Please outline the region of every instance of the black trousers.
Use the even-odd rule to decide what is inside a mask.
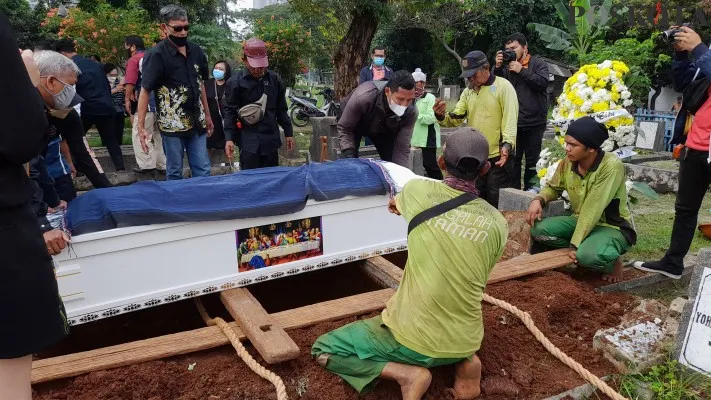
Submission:
[[[518,127],[516,147],[511,178],[511,188],[521,189],[521,175],[522,165],[525,169],[523,175],[523,189],[527,190],[532,188],[531,180],[537,175],[536,167],[542,147],[543,136],[546,128],[546,124],[529,127]],[[525,156],[525,165],[523,160]]]
[[[382,161],[392,162],[395,142],[395,136],[387,136],[383,135],[373,136],[355,135],[354,139],[356,147],[356,157],[358,157],[359,148],[362,138],[365,137],[366,139],[366,144],[369,138],[375,147]]]
[[[480,197],[484,199],[490,204],[495,207],[498,207],[500,189],[509,187],[513,166],[513,160],[509,158],[504,166],[500,167],[494,164],[500,160],[499,156],[489,159],[491,166],[488,173],[484,177],[480,177],[477,181],[476,185],[480,192]]]
[[[265,155],[253,153],[245,151],[240,151],[240,169],[242,170],[279,166],[279,155],[277,149],[273,152]]]
[[[104,173],[100,172],[97,166],[97,162],[90,154],[84,139],[85,133],[80,117],[76,111],[72,111],[62,120],[55,121],[60,133],[69,147],[73,162],[76,170],[84,174],[90,181],[95,188],[105,188],[113,186]]]
[[[125,122],[126,117],[124,113],[116,113],[114,117],[114,134],[119,146],[122,145]]]
[[[76,190],[73,184],[72,178],[70,174],[55,178],[54,179],[54,188],[56,192],[60,199],[68,203],[77,197]]]
[[[101,116],[81,115],[81,118],[85,133],[92,127],[95,125],[101,138],[102,143],[107,149],[117,172],[125,169],[124,163],[119,141],[117,140],[115,130],[115,114]]]
[[[428,147],[424,148],[421,148],[423,160],[423,166],[425,170],[427,177],[435,179],[442,180],[443,178],[442,171],[441,171],[437,162],[437,148],[433,147]]]
[[[52,260],[49,255],[36,218],[30,204],[20,206],[0,209],[0,252],[3,256],[0,266],[0,307],[3,311],[4,322],[0,324],[0,359],[8,359],[26,356],[37,352],[57,342],[67,334],[69,329],[63,304],[59,295]]]
[[[683,260],[691,245],[697,226],[698,213],[711,181],[711,165],[707,162],[708,152],[691,149],[687,147],[682,151],[680,159],[679,184],[675,206],[675,216],[669,248],[661,262],[668,266],[675,268],[679,271],[683,271]]]

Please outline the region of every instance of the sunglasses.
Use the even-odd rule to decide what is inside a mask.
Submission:
[[[188,25],[180,26],[174,27],[176,26],[166,25],[168,26],[176,32],[181,32],[184,30],[187,32],[189,29],[189,23]]]

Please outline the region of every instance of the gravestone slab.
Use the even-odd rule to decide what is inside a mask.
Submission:
[[[338,136],[335,117],[316,117],[310,119],[312,126],[312,137],[309,150],[311,162],[320,162],[322,157],[322,144],[321,137],[326,137],[327,151],[326,160],[336,160],[339,154],[340,144],[338,140]]]
[[[442,85],[440,92],[440,98],[444,100],[458,100],[460,96],[460,89],[459,85]]]
[[[664,136],[664,131],[665,127],[663,123],[658,121],[639,121],[638,126],[643,133],[638,134],[635,146],[639,148],[648,149],[656,151],[661,151],[665,148],[663,142]]]
[[[425,172],[423,164],[423,160],[422,151],[420,148],[411,148],[409,155],[408,162],[408,168],[416,174],[420,176],[425,176]]]
[[[524,211],[528,210],[530,204],[536,195],[532,193],[512,188],[500,189],[500,194],[498,207],[499,211]],[[556,200],[547,204],[544,208],[543,213],[543,217],[559,216],[567,214],[563,200]]]
[[[698,257],[699,263],[692,276],[689,286],[689,298],[681,317],[679,334],[677,338],[676,357],[681,364],[694,371],[711,376],[711,248],[706,248],[701,250]]]

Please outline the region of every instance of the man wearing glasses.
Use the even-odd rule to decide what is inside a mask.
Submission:
[[[149,99],[151,91],[155,91],[158,125],[163,141],[163,146],[166,157],[166,175],[168,180],[183,179],[183,152],[187,152],[192,177],[209,176],[211,166],[206,144],[206,138],[212,134],[213,124],[210,116],[203,82],[209,78],[207,59],[202,49],[197,45],[187,40],[189,28],[187,13],[183,8],[175,5],[167,5],[160,10],[161,28],[167,37],[145,53],[142,69],[142,84],[138,107],[138,127],[143,151],[148,153],[153,144],[149,132],[144,128]]]

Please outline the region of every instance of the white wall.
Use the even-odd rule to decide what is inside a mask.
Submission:
[[[657,98],[655,104],[655,111],[669,111],[673,103],[677,102],[677,97],[682,94],[677,92],[670,87],[663,87],[660,94]],[[656,92],[654,90],[650,90],[647,106],[649,107],[652,95]]]

